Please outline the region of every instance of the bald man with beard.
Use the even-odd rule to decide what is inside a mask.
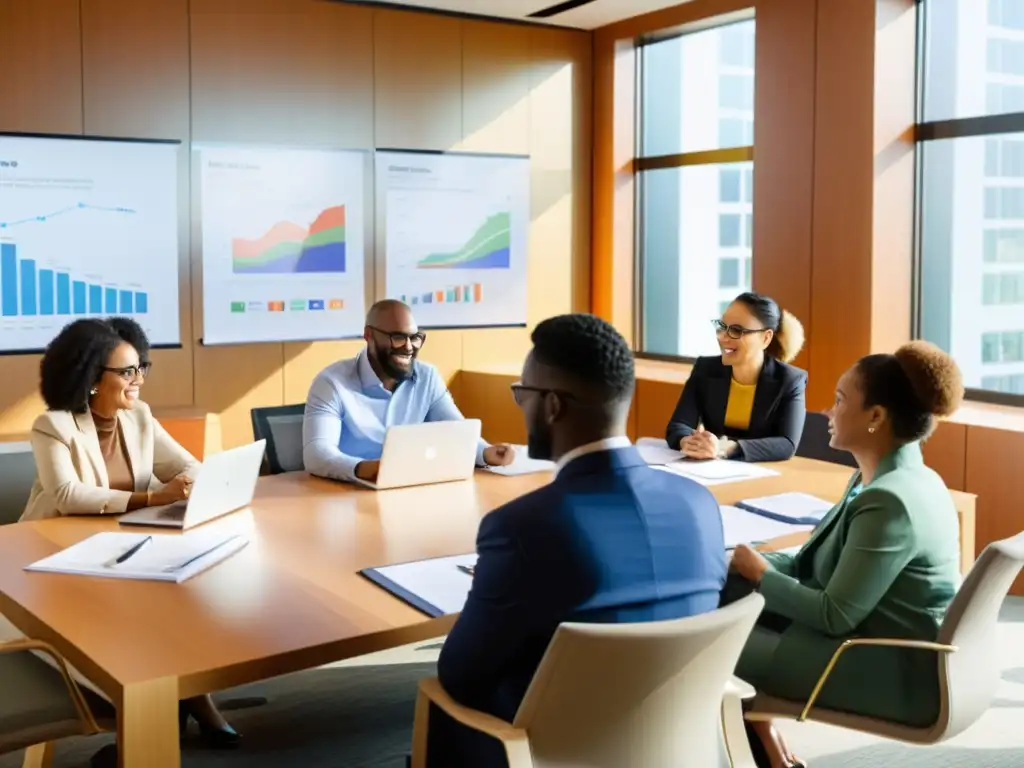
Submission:
[[[336,362],[320,373],[313,382],[307,398],[303,423],[303,459],[306,470],[315,475],[337,480],[375,482],[385,434],[389,427],[431,421],[451,421],[464,419],[436,367],[417,359],[427,335],[419,330],[410,308],[402,302],[390,299],[375,303],[368,312],[364,329],[365,348],[354,358]],[[477,454],[477,466],[502,466],[512,462],[515,451],[507,444],[491,445],[481,439]]]

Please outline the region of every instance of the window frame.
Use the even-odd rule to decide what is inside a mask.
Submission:
[[[642,175],[646,171],[694,166],[754,162],[754,144],[732,147],[655,155],[643,155],[644,79],[644,47],[712,29],[757,20],[753,8],[743,13],[705,19],[669,33],[655,33],[640,36],[634,40],[635,59],[634,76],[634,116],[633,208],[635,225],[633,235],[634,258],[633,275],[633,352],[636,359],[641,359],[692,364],[698,359],[694,356],[676,355],[644,351],[644,294],[645,254],[643,246],[645,241],[643,188]],[[743,203],[745,178],[741,169],[740,194]],[[750,197],[753,206],[753,171],[752,167]],[[744,222],[740,222],[740,238],[742,247]],[[756,111],[756,62],[754,104]],[[741,263],[740,267],[741,277],[744,268]]]
[[[995,138],[1008,134],[1024,134],[1024,111],[934,120],[925,120],[926,70],[928,0],[918,0],[915,85],[916,93],[916,117],[914,129],[914,174],[915,178],[914,203],[911,326],[913,339],[921,339],[923,296],[922,272],[924,261],[923,247],[925,223],[923,213],[925,175],[923,158],[925,146],[928,142],[971,138]],[[965,400],[999,405],[1024,406],[1024,395],[972,387],[965,389]],[[1006,262],[986,262],[982,253],[983,263],[1010,263]]]

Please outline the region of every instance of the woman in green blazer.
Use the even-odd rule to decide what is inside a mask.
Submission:
[[[851,637],[901,638],[934,641],[946,610],[960,584],[958,518],[950,493],[939,476],[924,464],[919,443],[933,431],[936,417],[952,414],[962,399],[963,387],[957,364],[941,350],[924,342],[912,342],[894,353],[866,356],[844,374],[837,385],[835,405],[829,410],[831,446],[852,452],[859,466],[842,499],[824,518],[797,553],[761,553],[742,545],[734,552],[732,567],[749,590],[752,584],[765,597],[765,609],[740,658],[736,674],[768,695],[805,702],[838,647]],[[823,707],[926,727],[938,718],[938,664],[932,651],[863,645],[843,653],[816,700]],[[800,765],[768,722],[751,725],[763,748],[765,761],[772,768]],[[726,603],[737,586],[734,579],[723,598]]]

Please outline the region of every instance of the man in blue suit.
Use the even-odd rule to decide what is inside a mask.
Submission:
[[[687,478],[649,467],[626,436],[626,423],[635,383],[633,353],[615,328],[593,315],[575,314],[551,318],[538,325],[532,335],[533,347],[524,364],[521,382],[511,388],[528,426],[529,456],[558,462],[553,482],[490,513],[481,521],[477,541],[478,560],[469,597],[441,652],[437,671],[444,689],[458,702],[511,721],[558,625],[563,622],[638,622],[680,618],[716,609],[727,572],[722,524],[717,501],[706,488]],[[428,764],[432,767],[482,768],[507,764],[499,742],[460,726],[435,709],[431,713]]]

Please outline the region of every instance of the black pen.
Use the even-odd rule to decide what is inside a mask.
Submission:
[[[151,535],[144,538],[112,561],[108,561],[106,565],[108,567],[121,564],[126,561],[139,551],[141,548],[152,540],[152,536]]]
[[[475,570],[473,566],[459,565],[456,567],[461,571],[473,577]]]

